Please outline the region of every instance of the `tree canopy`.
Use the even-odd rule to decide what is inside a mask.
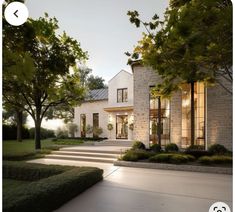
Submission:
[[[133,54],[127,53],[128,56],[131,56],[129,63],[134,60],[141,58],[143,63],[151,67],[156,70],[163,80],[162,84],[158,85],[159,91],[166,95],[170,94],[173,90],[178,89],[182,83],[188,83],[198,81],[202,81],[208,84],[219,83],[227,92],[232,93],[231,87],[233,78],[232,77],[232,2],[228,0],[171,0],[169,8],[165,12],[164,20],[160,20],[159,16],[155,14],[150,22],[145,22],[140,19],[138,11],[129,11],[130,22],[134,24],[138,27],[142,24],[146,27],[146,32],[134,50]]]
[[[4,45],[3,54],[3,95],[5,101],[15,107],[21,108],[31,115],[35,123],[35,145],[36,149],[40,149],[40,128],[42,120],[46,115],[50,107],[69,104],[70,105],[78,104],[84,97],[85,93],[85,88],[81,84],[79,70],[73,69],[78,63],[87,60],[87,53],[82,50],[80,43],[67,35],[64,31],[60,36],[57,32],[58,28],[58,21],[54,18],[50,18],[46,13],[45,16],[35,20],[30,18],[24,25],[15,28],[4,22],[3,29],[3,41]]]

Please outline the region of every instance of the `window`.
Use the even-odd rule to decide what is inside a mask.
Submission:
[[[205,88],[203,83],[195,83],[194,86],[194,113],[195,117],[194,124],[195,127],[194,132],[195,137],[194,138],[194,144],[197,145],[205,145],[205,96],[204,92]],[[187,147],[192,144],[191,143],[191,85],[186,83],[183,87],[182,92],[182,147]]]
[[[151,86],[150,88],[150,111],[149,128],[150,140],[150,144],[154,144],[156,143],[160,144],[164,146],[170,142],[170,103],[169,99],[165,99],[160,97],[161,96],[155,96],[151,91]]]
[[[122,88],[124,89],[117,89],[117,102],[127,102],[128,100],[128,93],[127,88]]]

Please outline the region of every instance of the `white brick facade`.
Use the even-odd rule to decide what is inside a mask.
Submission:
[[[92,116],[93,113],[99,113],[99,126],[102,127],[103,131],[102,137],[106,137],[110,139],[117,139],[117,115],[126,115],[128,118],[128,140],[138,140],[144,142],[146,146],[149,146],[150,123],[149,118],[150,99],[149,90],[151,86],[155,86],[157,83],[161,82],[161,78],[154,71],[139,64],[132,65],[133,75],[125,71],[121,71],[113,78],[109,81],[108,90],[108,100],[85,102],[79,107],[75,107],[75,117],[74,122],[80,126],[80,114],[86,114],[86,124],[92,125],[93,121]],[[225,91],[222,87],[217,86],[205,88],[205,100],[205,119],[206,127],[205,125],[206,148],[212,144],[219,143],[232,150],[232,96]],[[182,92],[178,91],[171,96],[170,103],[170,142],[175,143],[180,147],[182,146]],[[128,102],[117,102],[117,89],[121,88],[126,88],[128,91]],[[113,124],[113,131],[107,131],[107,124],[109,123]],[[130,130],[129,125],[134,122],[134,131]],[[80,129],[76,136],[81,136]]]

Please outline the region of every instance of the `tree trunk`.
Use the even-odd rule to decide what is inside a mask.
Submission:
[[[17,140],[18,142],[22,142],[22,135],[23,121],[23,111],[17,110],[16,113],[17,129]]]
[[[41,149],[41,120],[35,120],[35,149],[37,150]]]
[[[161,147],[161,98],[159,95],[158,100],[158,118],[157,129],[158,139],[158,143]]]
[[[195,111],[194,96],[194,84],[196,83],[192,82],[191,83],[191,145],[194,145],[195,133]]]

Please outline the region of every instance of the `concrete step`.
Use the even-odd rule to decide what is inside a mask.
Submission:
[[[126,150],[103,150],[89,149],[90,150],[86,149],[77,149],[61,148],[60,151],[73,152],[84,153],[82,152],[89,153],[95,153],[110,154],[114,154],[119,155],[125,151]]]
[[[115,159],[118,158],[119,154],[114,154],[103,152],[105,153],[90,152],[86,151],[88,152],[80,152],[72,151],[74,152],[70,151],[54,151],[52,152],[51,153],[51,154],[60,155],[76,156],[80,157],[79,156],[91,157],[100,158],[111,158]]]
[[[45,158],[50,159],[68,160],[79,161],[97,162],[106,163],[112,163],[116,160],[112,158],[90,157],[84,156],[65,155],[53,154],[48,154],[50,155],[46,155]]]
[[[119,146],[130,147],[132,146],[134,142],[129,140],[106,140],[99,142],[95,142],[95,144],[93,145],[98,146]]]

